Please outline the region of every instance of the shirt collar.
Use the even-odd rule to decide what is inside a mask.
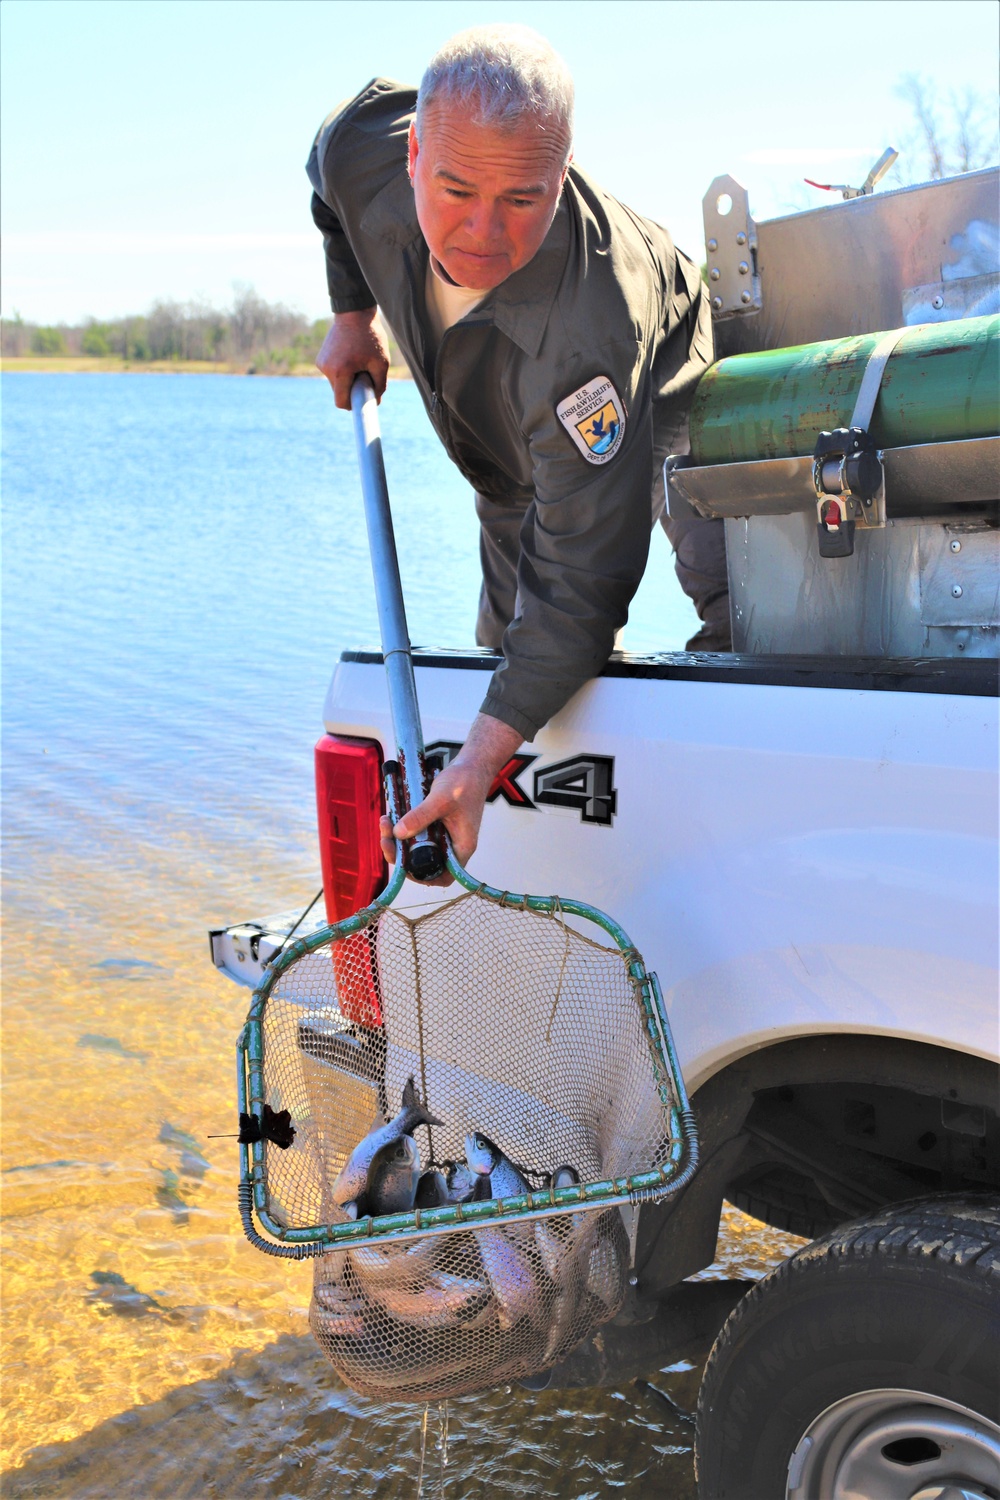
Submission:
[[[569,243],[569,220],[564,191],[551,226],[542,246],[530,262],[489,293],[470,316],[481,322],[492,320],[495,326],[530,357],[537,358],[566,263]],[[419,257],[426,274],[429,252],[417,222],[412,188],[405,170],[401,169],[373,199],[361,220],[361,230],[399,247],[412,247]]]

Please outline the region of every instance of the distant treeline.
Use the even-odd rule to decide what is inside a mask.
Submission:
[[[197,302],[155,301],[145,314],[104,321],[92,319],[78,325],[31,323],[16,316],[1,321],[2,350],[5,355],[112,357],[132,363],[207,361],[224,366],[238,366],[255,373],[277,373],[313,363],[329,326],[329,318],[313,322],[281,304],[268,303],[251,287],[239,286],[232,307],[224,312]],[[393,363],[401,362],[393,345]]]

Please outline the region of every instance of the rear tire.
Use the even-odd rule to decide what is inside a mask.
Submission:
[[[859,1493],[883,1500],[940,1492],[935,1486],[965,1484],[968,1495],[1000,1500],[1000,1198],[950,1195],[894,1205],[871,1217],[841,1227],[793,1256],[738,1304],[722,1329],[708,1362],[699,1398],[696,1466],[701,1500],[844,1500]]]

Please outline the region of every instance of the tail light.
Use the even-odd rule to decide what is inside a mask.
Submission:
[[[385,886],[388,873],[379,842],[379,818],[384,808],[380,745],[371,741],[324,735],[315,746],[317,806],[321,863],[327,918],[331,924],[343,920],[370,903]],[[364,931],[334,946],[333,959],[340,1011],[350,1020],[364,1026],[381,1026],[382,1020],[372,934]]]

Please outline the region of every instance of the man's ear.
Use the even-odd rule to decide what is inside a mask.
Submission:
[[[419,149],[417,137],[415,121],[411,121],[408,134],[408,174],[412,183]]]

